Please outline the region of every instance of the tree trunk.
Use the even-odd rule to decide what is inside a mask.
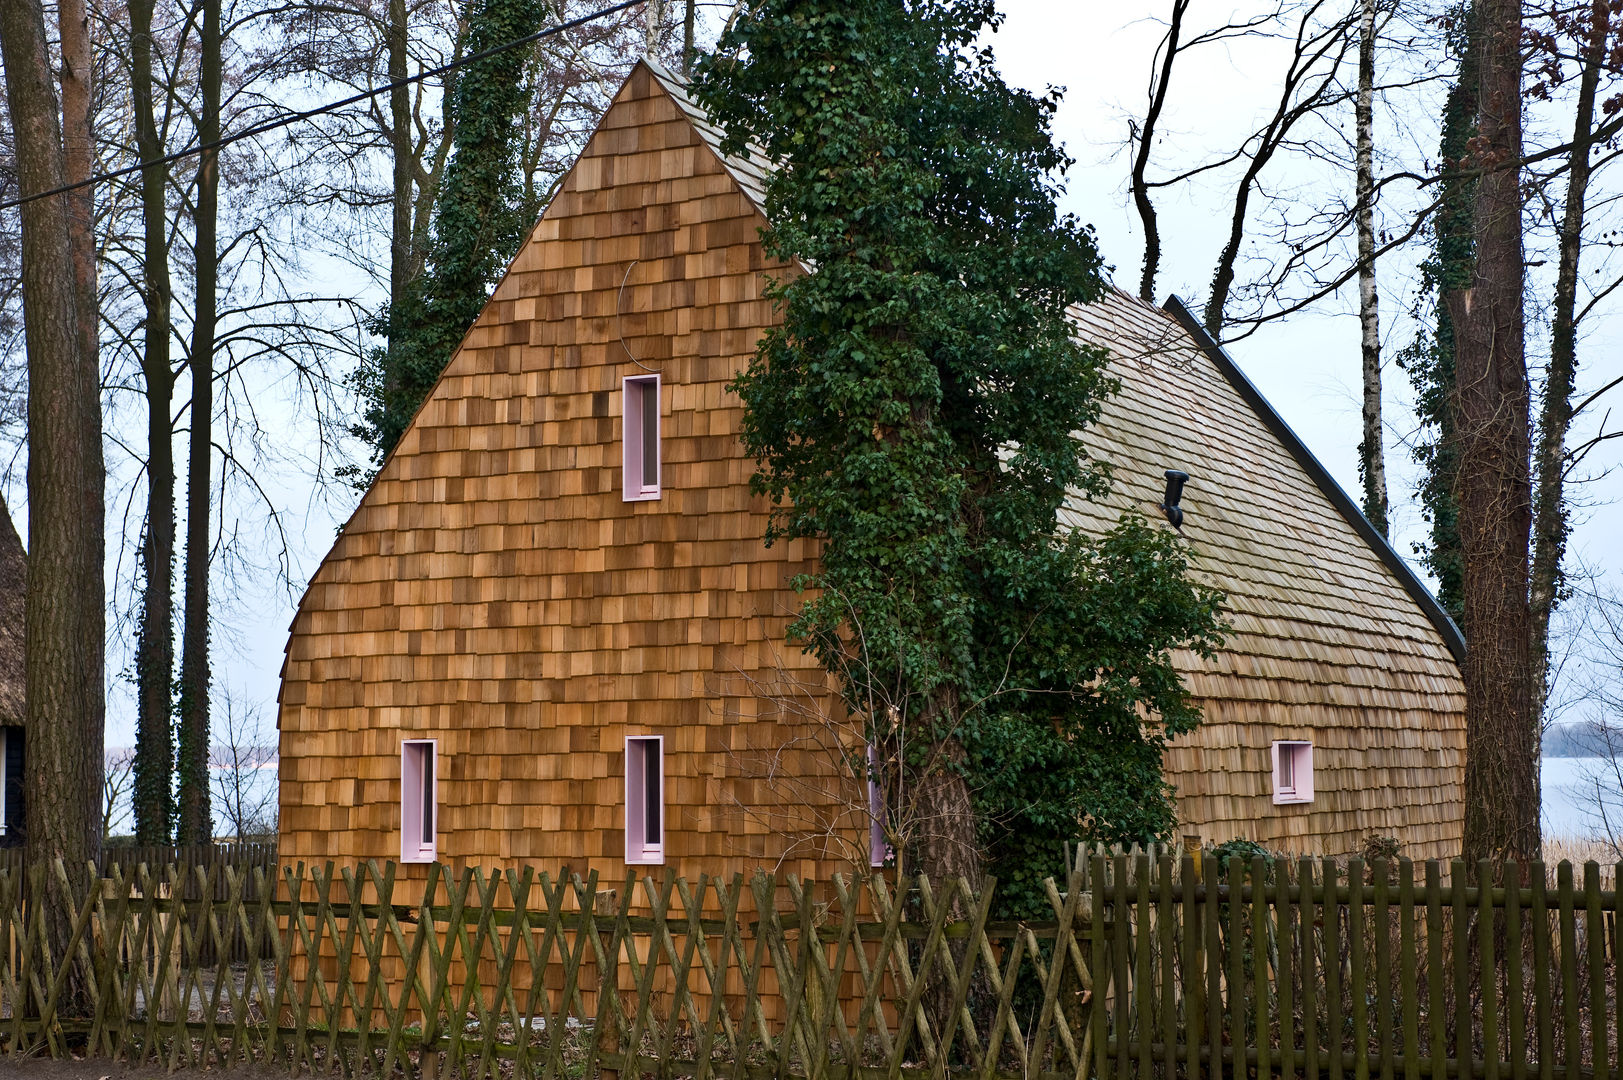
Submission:
[[[1360,45],[1355,115],[1356,137],[1356,226],[1358,251],[1359,307],[1362,351],[1363,433],[1359,448],[1359,463],[1365,516],[1383,536],[1388,535],[1388,497],[1384,457],[1379,319],[1375,260],[1373,134],[1374,57],[1376,41],[1376,0],[1362,0],[1359,25]]]
[[[174,658],[173,576],[176,524],[174,502],[175,470],[171,416],[174,382],[170,351],[171,284],[169,275],[166,203],[167,167],[157,162],[164,155],[154,112],[153,47],[151,28],[155,0],[135,0],[130,4],[132,88],[137,145],[144,168],[141,175],[143,227],[143,295],[145,310],[143,368],[148,416],[148,487],[147,526],[141,553],[144,586],[136,655],[137,695],[137,728],[133,778],[133,807],[138,843],[162,845],[173,835],[173,789],[174,764],[172,691]]]
[[[217,152],[207,150],[200,157],[196,182],[195,225],[196,304],[190,365],[192,388],[190,415],[186,553],[184,575],[184,618],[179,697],[179,843],[202,844],[212,841],[208,778],[210,661],[209,652],[209,588],[213,389],[218,267],[217,227],[219,182]],[[219,139],[221,99],[221,0],[205,0],[200,62],[202,103],[198,137],[204,145]]]
[[[390,93],[391,145],[393,160],[390,300],[391,308],[400,302],[407,284],[414,274],[412,264],[413,235],[412,224],[412,139],[409,88],[401,83],[408,77],[408,18],[405,0],[389,0],[386,35],[388,75],[394,86]]]
[[[89,887],[86,863],[100,851],[101,740],[104,720],[103,470],[98,373],[94,354],[85,354],[72,237],[73,198],[53,195],[21,206],[23,305],[30,388],[28,436],[29,561],[25,607],[27,769],[25,783],[27,830],[25,854],[31,864],[60,857],[76,890]],[[63,185],[67,175],[42,7],[37,0],[10,0],[0,6],[0,51],[14,135],[19,192],[25,198]],[[62,955],[72,916],[68,903],[54,895],[44,906],[47,936]],[[77,1000],[83,986],[70,987],[70,1000]]]
[[[1459,57],[1459,73],[1445,100],[1439,155],[1443,179],[1433,223],[1434,245],[1426,276],[1437,297],[1435,336],[1410,373],[1416,393],[1416,410],[1424,426],[1435,432],[1430,444],[1417,445],[1416,458],[1425,469],[1417,492],[1430,527],[1429,545],[1421,557],[1436,579],[1437,599],[1470,641],[1463,613],[1463,576],[1458,517],[1458,446],[1455,411],[1455,327],[1447,305],[1447,294],[1468,287],[1475,262],[1475,181],[1465,175],[1469,146],[1476,133],[1480,52],[1479,17],[1467,2],[1457,8],[1462,19],[1455,36]]]
[[[645,15],[645,55],[652,56],[657,56],[661,25],[663,18],[663,0],[647,0],[644,7]]]
[[[1563,578],[1561,565],[1569,529],[1564,494],[1565,446],[1570,424],[1576,365],[1577,297],[1587,186],[1590,178],[1596,93],[1610,28],[1610,10],[1605,2],[1592,4],[1590,32],[1584,53],[1568,172],[1568,188],[1558,238],[1558,275],[1554,300],[1551,353],[1537,430],[1530,595],[1532,626],[1532,688],[1535,716],[1541,722],[1549,687],[1549,620],[1558,601]]]
[[[1531,693],[1529,574],[1530,489],[1529,396],[1524,350],[1523,259],[1520,192],[1521,114],[1520,0],[1481,0],[1478,146],[1471,163],[1482,170],[1475,199],[1476,262],[1469,287],[1446,297],[1456,330],[1456,391],[1459,520],[1464,568],[1463,602],[1469,648],[1464,664],[1467,738],[1464,858],[1533,860],[1540,856],[1538,734]]]
[[[956,735],[939,736],[935,733],[954,724],[958,708],[956,692],[942,689],[917,722],[917,737],[936,740],[926,762],[912,779],[914,798],[909,830],[912,835],[912,870],[927,875],[939,893],[952,879],[963,877],[975,888],[981,879],[980,854],[976,836],[974,809],[964,770],[967,754]]]
[[[683,75],[691,75],[696,55],[695,37],[697,0],[686,0],[683,24]]]
[[[1152,85],[1149,105],[1142,130],[1138,134],[1138,145],[1131,172],[1131,191],[1144,232],[1144,254],[1139,295],[1146,303],[1155,304],[1155,290],[1161,258],[1161,242],[1156,211],[1148,192],[1147,169],[1159,118],[1164,106],[1178,50],[1183,18],[1191,0],[1173,0],[1171,18],[1163,45],[1164,53],[1159,74]]]
[[[92,42],[84,0],[60,0],[58,8],[62,87],[64,178],[69,183],[84,183],[95,173]],[[98,464],[100,460],[99,359],[99,308],[93,186],[87,184],[68,195],[68,230],[78,314],[77,332],[80,361],[96,378],[94,430]],[[100,824],[100,781],[104,772],[104,704],[85,719],[81,746],[88,774],[96,779],[95,824],[91,845],[98,852],[102,839]],[[101,626],[104,618],[102,588],[82,596],[82,601],[95,607],[84,616]],[[94,504],[97,515],[102,514],[102,485],[98,479]],[[99,585],[102,570],[98,564],[96,571]]]

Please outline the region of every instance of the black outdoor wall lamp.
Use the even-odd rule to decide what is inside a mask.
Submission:
[[[1190,477],[1188,473],[1170,469],[1165,472],[1166,485],[1163,503],[1161,507],[1170,523],[1180,530],[1184,519],[1184,513],[1180,505],[1183,489]]]

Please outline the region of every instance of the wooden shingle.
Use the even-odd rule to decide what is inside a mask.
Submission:
[[[688,877],[766,866],[821,879],[861,857],[866,841],[865,794],[849,773],[851,741],[819,668],[784,636],[801,602],[791,583],[815,564],[808,543],[763,544],[768,506],[748,490],[753,467],[739,443],[743,406],[727,387],[776,316],[761,291],[775,268],[761,254],[761,168],[720,155],[718,137],[672,77],[639,64],[312,581],[291,627],[281,698],[281,857],[298,860],[389,858],[399,851],[401,738],[441,739],[439,857],[454,865],[522,862],[623,874],[625,737],[663,734],[670,808],[666,863]],[[1228,593],[1234,635],[1213,661],[1177,657],[1207,722],[1166,756],[1186,831],[1321,851],[1351,851],[1372,831],[1400,836],[1413,856],[1457,851],[1462,816],[1463,696],[1457,667],[1436,625],[1197,343],[1167,314],[1116,292],[1077,315],[1078,334],[1111,348],[1123,389],[1080,445],[1116,466],[1115,494],[1100,504],[1074,498],[1061,514],[1067,527],[1103,529],[1125,508],[1156,516],[1164,468],[1188,470],[1185,529],[1199,574]],[[630,503],[621,499],[621,378],[655,370],[662,376],[662,498]],[[1319,776],[1314,804],[1274,807],[1269,791],[1269,743],[1278,738],[1312,738]]]

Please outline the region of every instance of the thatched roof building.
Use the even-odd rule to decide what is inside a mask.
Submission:
[[[21,726],[24,720],[25,682],[24,647],[24,628],[26,565],[26,554],[8,508],[0,500],[0,726]]]

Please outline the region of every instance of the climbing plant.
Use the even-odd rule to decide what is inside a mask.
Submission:
[[[1092,231],[1056,209],[1068,160],[1050,136],[1057,91],[1037,96],[1004,84],[982,40],[1001,20],[988,0],[766,0],[749,8],[697,68],[694,92],[724,131],[727,150],[768,161],[766,251],[790,266],[769,287],[783,318],[733,384],[745,404],[744,444],[760,465],[752,483],[775,507],[767,541],[804,537],[822,540],[820,568],[800,582],[807,597],[790,631],[835,677],[849,711],[863,718],[885,792],[896,854],[909,868],[949,876],[998,872],[1012,905],[1040,906],[1040,876],[1061,871],[1063,839],[1141,840],[1169,832],[1174,814],[1159,764],[1164,741],[1199,721],[1169,656],[1174,647],[1206,652],[1220,640],[1219,594],[1190,581],[1183,542],[1167,527],[1128,513],[1103,536],[1062,530],[1056,516],[1069,491],[1094,499],[1108,494],[1111,470],[1076,441],[1115,389],[1103,351],[1075,341],[1066,308],[1099,299],[1105,276]]]
[[[517,120],[530,99],[524,81],[525,49],[510,49],[468,64],[449,87],[454,135],[452,152],[434,208],[424,272],[408,283],[400,300],[379,312],[371,327],[387,344],[372,352],[355,377],[364,408],[364,421],[357,429],[380,461],[394,446],[482,308],[522,240],[527,226],[518,156],[523,127]],[[469,0],[466,7],[466,52],[472,55],[534,33],[542,27],[549,7],[543,0]]]

